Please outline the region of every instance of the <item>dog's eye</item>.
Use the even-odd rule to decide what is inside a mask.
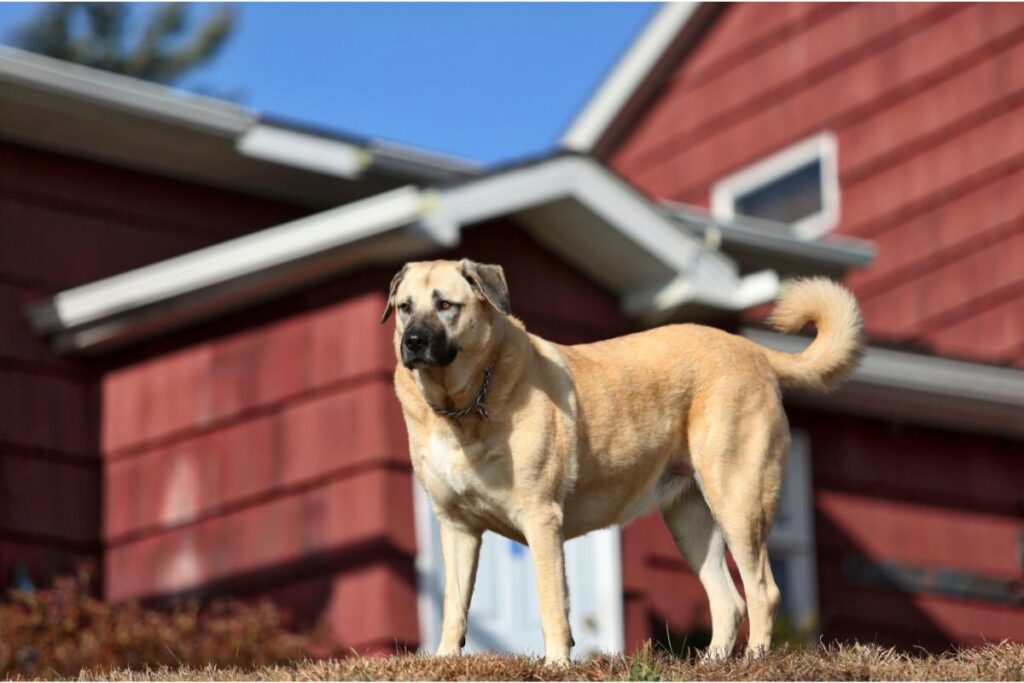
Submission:
[[[453,304],[451,302],[444,300],[438,301],[437,307],[439,310],[446,311],[452,308]]]
[[[411,307],[409,303],[405,302],[402,303],[398,305],[398,310],[403,313],[407,313],[410,311]]]

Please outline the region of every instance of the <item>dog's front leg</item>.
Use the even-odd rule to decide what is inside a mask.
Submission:
[[[439,523],[445,574],[443,618],[440,642],[437,651],[437,656],[457,655],[461,652],[467,627],[467,616],[473,591],[481,541],[481,533],[466,527],[458,523],[440,518]]]
[[[564,565],[564,554],[561,510],[549,503],[536,506],[523,520],[523,532],[530,548],[534,563],[540,607],[541,621],[545,644],[545,664],[568,664],[572,642],[568,614],[568,599]]]

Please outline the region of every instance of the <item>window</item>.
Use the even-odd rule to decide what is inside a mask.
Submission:
[[[718,220],[728,221],[740,216],[787,224],[797,236],[806,239],[819,237],[835,227],[839,219],[839,190],[837,168],[837,148],[834,134],[825,132],[780,151],[720,180],[712,189],[712,212]]]
[[[769,557],[773,574],[782,594],[782,603],[779,613],[780,620],[784,618],[790,627],[812,638],[817,634],[817,584],[813,516],[813,491],[811,477],[810,444],[808,434],[796,430],[792,435],[790,451],[787,462],[774,525],[768,541]]]

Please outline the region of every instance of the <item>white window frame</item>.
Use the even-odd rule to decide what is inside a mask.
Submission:
[[[816,556],[814,530],[814,513],[810,439],[806,431],[793,431],[784,477],[782,493],[778,502],[775,525],[769,535],[768,548],[770,555],[784,556],[787,561],[785,583],[789,590],[783,597],[784,608],[791,614],[798,628],[811,628],[811,635],[816,637],[818,625],[818,594]]]
[[[789,225],[794,235],[802,239],[815,239],[829,232],[838,225],[840,218],[840,191],[838,175],[838,147],[835,135],[830,131],[824,131],[783,149],[719,180],[712,186],[711,197],[712,216],[724,222],[736,219],[735,200],[773,182],[814,161],[820,161],[822,173],[822,210]]]

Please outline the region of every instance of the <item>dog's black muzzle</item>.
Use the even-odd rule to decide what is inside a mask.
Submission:
[[[456,357],[459,348],[449,341],[443,329],[424,324],[411,324],[405,331],[402,338],[401,349],[402,362],[408,368],[436,367],[449,365]]]

